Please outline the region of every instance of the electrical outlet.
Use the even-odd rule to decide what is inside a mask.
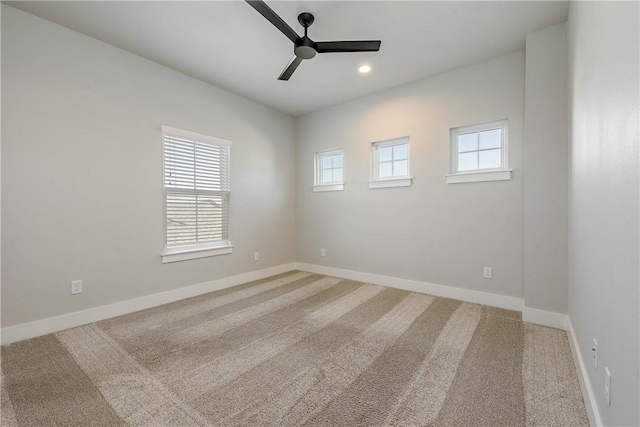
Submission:
[[[259,261],[260,257],[260,256],[259,252],[255,252],[254,255],[254,261]]]
[[[492,268],[490,267],[484,267],[483,277],[486,279],[492,279]]]
[[[597,370],[598,364],[598,344],[596,339],[594,338],[593,340],[592,355],[594,366]]]
[[[611,375],[609,370],[608,367],[605,367],[605,400],[608,406],[611,406]]]
[[[320,253],[321,257],[325,257],[326,253],[324,248],[321,248]]]
[[[76,280],[71,282],[71,294],[77,294],[82,293],[82,280]]]

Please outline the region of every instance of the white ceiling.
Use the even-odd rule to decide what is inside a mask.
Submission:
[[[150,1],[140,2],[47,1],[6,2],[15,7],[70,28],[281,111],[297,116],[524,48],[525,33],[567,20],[568,3],[542,1],[460,2],[266,1],[295,31],[303,33],[296,16],[305,11],[315,14],[315,22],[309,30],[309,36],[316,41],[363,39],[382,39],[381,51],[377,53],[350,53],[322,54],[302,63],[289,82],[276,80],[293,53],[293,44],[264,18],[243,1],[181,2]],[[371,64],[373,71],[367,75],[358,74],[357,69],[363,63]]]

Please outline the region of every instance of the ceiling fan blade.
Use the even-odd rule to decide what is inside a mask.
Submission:
[[[317,42],[317,51],[320,53],[353,52],[379,51],[381,43],[381,40],[369,40],[367,41],[331,41]]]
[[[295,71],[302,61],[300,58],[294,55],[289,62],[281,74],[278,78],[278,80],[289,80],[289,79],[293,73]]]
[[[299,37],[297,33],[281,18],[262,0],[246,0],[246,2],[262,15],[276,27],[286,36],[293,42],[295,43]]]

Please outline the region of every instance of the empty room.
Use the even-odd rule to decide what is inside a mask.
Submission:
[[[1,1],[0,281],[0,426],[12,426],[640,426],[640,3],[635,1]]]

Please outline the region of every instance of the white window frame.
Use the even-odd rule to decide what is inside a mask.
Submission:
[[[401,187],[412,186],[412,181],[410,163],[411,152],[410,147],[410,135],[386,140],[371,142],[371,151],[370,180],[368,184],[370,189],[384,188]],[[380,178],[379,175],[379,149],[386,147],[398,145],[401,145],[406,143],[407,147],[407,174],[404,176]]]
[[[314,162],[314,185],[312,189],[313,192],[340,191],[344,190],[344,181],[345,159],[342,147],[328,150],[320,151],[315,153]],[[339,182],[338,181],[327,183],[322,183],[322,161],[324,157],[336,156],[334,155],[342,155],[342,159],[343,163],[342,167],[343,171],[343,180]]]
[[[222,147],[231,147],[231,141],[167,126],[162,126],[162,165],[163,171],[162,175],[163,189],[163,233],[164,249],[161,254],[162,263],[167,263],[220,255],[231,254],[233,247],[230,240],[227,240],[186,245],[167,247],[167,193],[202,194],[216,194],[220,192],[212,191],[179,189],[167,188],[165,185],[165,136],[174,136],[176,137],[195,140],[201,143],[206,143]]]
[[[501,120],[453,128],[450,131],[450,173],[446,175],[447,183],[452,184],[474,182],[484,182],[491,181],[510,180],[512,170],[508,168],[508,119]],[[458,136],[464,134],[480,132],[495,129],[501,129],[502,138],[501,145],[501,168],[481,169],[465,171],[458,171]]]

